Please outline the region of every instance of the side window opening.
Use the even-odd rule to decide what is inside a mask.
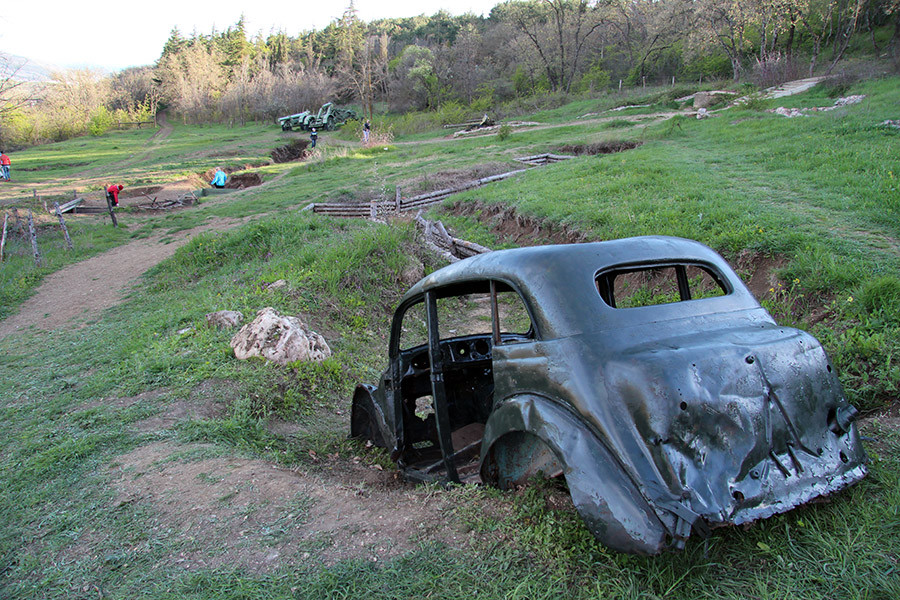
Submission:
[[[434,291],[441,376],[440,383],[432,382],[431,371],[433,358],[429,355],[426,301],[409,306],[404,314],[400,332],[399,387],[405,442],[405,461],[409,468],[422,472],[440,474],[445,468],[447,459],[442,454],[438,419],[443,418],[439,402],[444,402],[452,450],[450,459],[460,479],[477,478],[478,455],[485,425],[493,407],[494,384],[493,369],[493,348],[495,344],[521,343],[535,337],[529,313],[520,295],[508,286],[485,281],[463,287]],[[434,391],[437,385],[443,387],[439,394]]]
[[[428,339],[427,334],[427,323],[425,315],[425,303],[420,301],[408,307],[403,316],[401,326],[399,346],[401,350],[408,350],[415,347],[427,344]]]
[[[681,264],[651,265],[616,269],[600,273],[596,279],[597,289],[604,302],[614,308],[630,308],[665,304],[723,296],[731,292],[722,279],[710,266],[688,263]]]

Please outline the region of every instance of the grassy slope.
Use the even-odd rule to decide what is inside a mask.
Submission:
[[[877,126],[897,110],[896,79],[863,84],[856,92],[870,95],[863,104],[794,120],[755,111],[729,111],[709,121],[675,120],[651,127],[639,135],[646,143],[638,149],[620,154],[577,159],[463,195],[463,199],[513,205],[525,214],[571,225],[601,240],[653,233],[674,235],[701,240],[734,259],[744,249],[791,259],[782,274],[785,285],[766,300],[782,321],[813,329],[839,361],[854,401],[866,408],[874,407],[900,390],[900,369],[895,352],[900,345],[900,171],[900,135],[896,130]],[[826,106],[834,102],[817,93],[791,100],[797,105]],[[613,135],[607,132],[585,138],[606,139]],[[825,320],[819,313],[827,307]]]
[[[502,143],[493,136],[443,144],[430,143],[371,152],[337,152],[334,158],[294,168],[284,178],[223,203],[167,217],[158,227],[180,228],[207,216],[277,212],[232,233],[201,235],[149,275],[143,291],[86,330],[0,341],[0,597],[96,597],[95,585],[109,597],[187,598],[458,597],[889,598],[898,597],[900,437],[876,426],[872,477],[828,505],[807,507],[739,531],[717,531],[709,541],[693,541],[685,552],[651,559],[614,555],[596,545],[570,510],[549,508],[543,489],[512,495],[483,490],[449,490],[459,502],[458,520],[497,543],[476,542],[464,551],[432,543],[385,565],[350,560],[331,567],[288,567],[269,577],[218,569],[187,573],[170,560],[190,543],[176,535],[149,539],[144,532],[153,515],[134,505],[113,508],[106,467],[125,451],[157,440],[208,441],[226,455],[247,454],[312,469],[306,451],[359,453],[345,441],[346,423],[329,415],[345,406],[353,382],[373,379],[383,363],[386,323],[403,286],[398,282],[409,255],[418,253],[411,230],[297,214],[296,208],[321,197],[365,198],[440,170],[465,169],[483,161],[553,149],[556,145],[631,135],[648,140],[641,149],[619,155],[578,159],[470,193],[468,199],[515,204],[521,212],[570,224],[601,238],[644,233],[672,233],[701,239],[732,255],[744,249],[790,256],[785,283],[798,279],[790,295],[773,296],[771,305],[789,319],[806,318],[798,295],[826,291],[835,302],[829,322],[840,334],[852,333],[879,357],[895,352],[897,319],[889,285],[860,312],[846,298],[871,288],[879,273],[896,273],[897,207],[897,136],[870,126],[897,104],[896,80],[868,85],[875,98],[861,111],[790,121],[753,112],[659,127],[643,132],[594,125],[518,133]],[[327,336],[336,356],[321,367],[285,369],[235,361],[226,347],[230,333],[205,329],[203,314],[227,307],[250,314],[265,304],[302,317]],[[187,423],[175,429],[141,433],[129,427],[210,379],[236,382],[235,398],[224,418]],[[262,428],[258,417],[276,414],[298,421],[305,433],[301,443],[290,444]],[[154,400],[126,407],[92,403],[99,398],[131,396],[155,388],[165,392]],[[177,153],[163,145],[152,169],[178,171]],[[497,246],[482,223],[453,219],[459,228]],[[93,547],[88,555],[72,561],[55,559],[87,537]],[[283,277],[291,284],[287,291],[265,291],[262,285]],[[862,355],[850,353],[843,363],[866,366]],[[888,338],[873,341],[876,321]],[[210,129],[214,140],[234,134]],[[200,138],[203,130],[183,129]]]

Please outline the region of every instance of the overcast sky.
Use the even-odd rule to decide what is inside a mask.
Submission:
[[[249,36],[281,29],[291,36],[312,29],[321,29],[343,13],[350,0],[282,2],[251,2],[232,0],[157,0],[149,3],[87,0],[80,2],[54,2],[52,7],[42,0],[18,0],[0,5],[0,51],[60,67],[71,68],[92,67],[113,71],[155,62],[173,27],[177,26],[185,36],[196,30],[200,34],[224,30],[244,15]],[[470,12],[487,15],[498,0],[355,0],[359,17],[366,21],[388,17],[405,17],[423,14],[430,15],[443,9],[455,15]]]

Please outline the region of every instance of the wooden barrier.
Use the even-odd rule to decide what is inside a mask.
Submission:
[[[32,210],[29,208],[28,215],[28,227],[30,235],[32,248],[36,266],[42,266],[42,258],[38,248],[36,231],[34,224]]]
[[[526,171],[526,168],[487,177],[467,182],[459,186],[427,192],[407,199],[402,199],[399,187],[393,202],[376,200],[366,203],[311,203],[301,210],[311,210],[315,213],[341,217],[376,218],[378,214],[383,213],[416,210],[436,204],[455,194],[479,187],[485,184],[505,179]]]
[[[69,250],[73,250],[74,248],[72,241],[70,237],[58,202],[56,202],[55,205],[56,216],[58,217],[59,223]]]

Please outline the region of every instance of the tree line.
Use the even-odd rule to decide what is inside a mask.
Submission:
[[[0,84],[0,134],[4,140],[32,143],[87,132],[99,133],[119,120],[140,120],[162,107],[185,122],[223,122],[239,124],[275,118],[305,109],[314,109],[326,100],[358,104],[370,118],[377,104],[391,111],[435,110],[451,105],[476,114],[513,99],[552,94],[566,95],[605,92],[610,86],[655,84],[674,80],[745,79],[764,85],[831,70],[852,51],[892,58],[895,69],[900,61],[900,0],[509,0],[495,6],[488,16],[436,14],[429,16],[361,21],[352,2],[341,16],[323,29],[290,35],[282,30],[249,35],[243,18],[223,31],[186,36],[174,28],[154,65],[130,69],[104,78],[84,73],[61,75],[40,99],[27,103],[4,103]]]

